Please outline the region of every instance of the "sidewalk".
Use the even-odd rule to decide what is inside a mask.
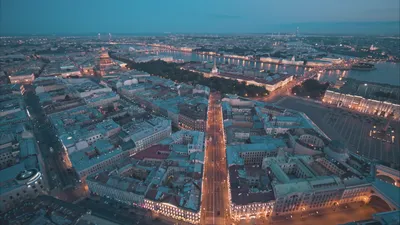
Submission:
[[[343,212],[347,210],[356,210],[365,205],[365,204],[361,202],[358,202],[354,203],[350,203],[332,207],[319,209],[311,210],[303,212],[297,212],[292,214],[288,214],[277,216],[273,216],[270,221],[271,222],[278,222],[283,221],[300,219],[301,220],[306,220],[307,218],[320,217],[330,214],[333,214]]]

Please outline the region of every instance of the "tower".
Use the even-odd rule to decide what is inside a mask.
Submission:
[[[101,38],[101,34],[99,32],[98,34],[98,40],[102,39]]]
[[[296,32],[296,37],[299,37],[299,27],[297,27]]]
[[[218,69],[216,65],[216,58],[214,58],[214,64],[211,72],[213,73],[211,74],[217,74],[218,73]]]
[[[111,33],[109,33],[109,41],[111,41],[112,37]]]

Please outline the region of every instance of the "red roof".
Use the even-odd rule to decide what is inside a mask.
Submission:
[[[133,158],[141,160],[146,159],[167,159],[171,151],[168,145],[155,145],[137,153],[133,156]]]

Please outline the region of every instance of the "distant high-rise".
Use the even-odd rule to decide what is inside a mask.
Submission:
[[[300,33],[299,35],[299,27],[297,27],[296,32],[296,37],[299,37]]]
[[[101,38],[101,34],[99,32],[98,34],[98,40],[102,39]]]
[[[111,33],[109,33],[109,41],[111,41],[112,37]]]

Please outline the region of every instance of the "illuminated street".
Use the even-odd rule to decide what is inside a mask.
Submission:
[[[230,224],[227,218],[229,218],[228,213],[228,188],[226,180],[227,174],[225,155],[225,146],[223,132],[223,124],[221,107],[219,103],[220,96],[218,94],[212,93],[209,99],[209,104],[207,128],[207,145],[205,159],[203,192],[202,197],[202,209],[201,224]]]
[[[44,158],[46,168],[48,171],[48,178],[50,193],[60,199],[65,201],[72,202],[87,196],[88,191],[87,187],[84,183],[80,183],[77,175],[71,168],[71,163],[69,160],[68,156],[62,148],[55,135],[51,126],[45,118],[42,110],[39,106],[38,99],[29,93],[27,96],[31,104],[30,111],[34,119],[35,126],[34,127],[38,142]]]
[[[274,218],[267,222],[264,220],[260,221],[255,219],[251,220],[245,220],[238,223],[240,225],[251,224],[255,224],[262,225],[260,224],[282,225],[286,224],[297,225],[307,225],[311,224],[318,225],[322,224],[327,225],[335,225],[361,220],[371,219],[374,213],[381,212],[370,205],[363,205],[361,208],[359,203],[355,203],[348,206],[348,208],[341,208],[340,211],[327,211],[305,218],[298,215],[293,216],[292,218],[288,217]]]

